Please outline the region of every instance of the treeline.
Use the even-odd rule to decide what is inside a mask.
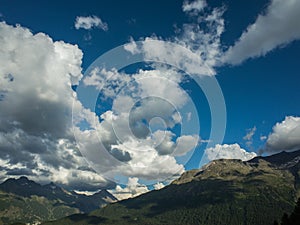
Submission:
[[[287,213],[284,213],[283,217],[282,215],[281,223],[280,224],[276,221],[275,220],[274,225],[300,225],[300,198],[299,198],[296,205],[294,210],[289,217]]]

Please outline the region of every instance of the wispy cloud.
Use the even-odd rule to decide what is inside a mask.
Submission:
[[[261,141],[265,141],[267,138],[267,136],[263,135],[261,135],[260,138]]]
[[[243,33],[239,39],[227,52],[224,57],[224,62],[232,64],[241,64],[245,59],[263,56],[274,49],[280,46],[285,45],[295,40],[300,39],[300,1],[294,0],[287,0],[283,1],[279,0],[272,0],[266,11],[258,16],[254,24],[250,25]]]
[[[190,23],[183,24],[176,36],[165,41],[158,37],[153,36],[144,38],[142,46],[137,46],[133,39],[131,39],[131,43],[125,46],[125,49],[134,54],[138,52],[144,53],[145,60],[171,63],[171,64],[183,69],[190,74],[200,76],[212,76],[216,74],[215,69],[216,66],[220,65],[221,59],[223,57],[223,53],[221,43],[221,36],[224,30],[224,19],[222,18],[225,8],[223,7],[210,9],[209,7],[205,13],[200,12],[199,10],[206,7],[205,1],[196,1],[191,3],[185,2],[183,6],[187,15],[192,22]],[[190,10],[196,10],[196,13],[190,13]]]
[[[197,13],[203,10],[207,5],[206,1],[204,0],[199,0],[191,1],[185,0],[182,6],[182,10],[185,12],[192,12]]]
[[[104,30],[102,31],[107,31],[108,29],[108,24],[105,22],[104,22],[98,17],[94,15],[92,16],[86,16],[88,17],[80,16],[76,17],[75,26],[76,29],[84,29],[89,30],[94,28],[98,28]]]
[[[243,138],[246,142],[247,147],[251,147],[251,146],[253,142],[253,137],[256,131],[256,126],[254,126],[254,127],[247,130],[247,133]]]

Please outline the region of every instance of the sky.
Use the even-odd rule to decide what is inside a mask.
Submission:
[[[161,188],[186,170],[198,168],[212,160],[220,158],[236,158],[246,161],[258,155],[268,155],[284,151],[300,150],[299,60],[300,56],[300,2],[295,0],[214,1],[206,0],[124,1],[41,1],[1,0],[0,8],[0,177],[2,181],[10,177],[26,176],[38,182],[45,183],[52,181],[70,189],[81,191],[94,191],[104,188],[110,189],[119,198],[131,197],[149,190]]]

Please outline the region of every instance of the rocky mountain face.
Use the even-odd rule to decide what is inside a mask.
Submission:
[[[133,224],[156,225],[162,224],[183,225],[242,225],[272,225],[275,220],[279,221],[284,213],[289,213],[293,211],[295,204],[300,195],[299,187],[300,163],[300,151],[293,152],[283,152],[272,156],[264,157],[257,157],[247,162],[243,162],[240,160],[233,160],[223,159],[213,161],[200,169],[185,172],[181,177],[162,189],[157,191],[153,191],[137,197],[110,204],[103,208],[92,212],[89,214],[74,215],[54,222],[44,224],[61,225],[76,224],[80,225],[85,224]]]
[[[116,201],[117,199],[107,191],[103,190],[91,196],[83,195],[72,191],[68,191],[52,183],[45,185],[41,185],[24,177],[17,179],[8,179],[0,185],[0,224],[8,224],[12,222],[30,222],[52,220],[67,216],[71,214],[83,212],[86,213],[104,206],[108,203]]]

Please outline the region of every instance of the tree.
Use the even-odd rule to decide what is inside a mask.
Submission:
[[[289,221],[289,217],[287,213],[283,213],[285,214],[283,215],[281,221],[281,225],[291,225]]]
[[[291,213],[290,218],[287,213],[284,213],[284,214],[281,220],[281,225],[300,225],[300,198],[299,198],[296,205],[294,211]],[[274,225],[278,224],[277,225],[279,224],[277,223],[275,220]]]
[[[291,225],[300,225],[300,198],[299,198],[296,205],[294,210],[290,216],[289,220]]]

